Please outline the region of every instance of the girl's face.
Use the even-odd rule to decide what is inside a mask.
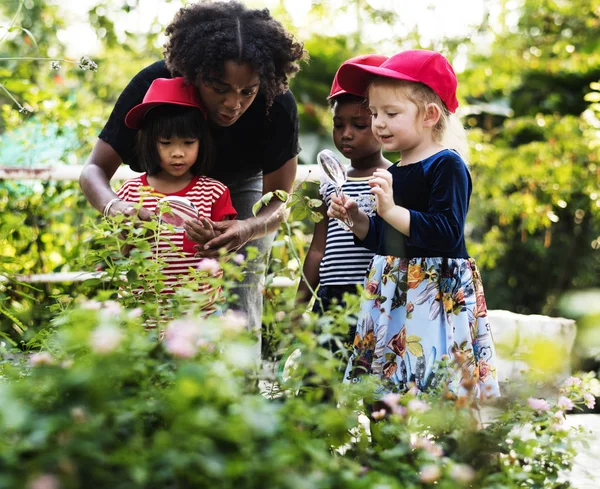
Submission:
[[[159,138],[157,144],[160,160],[161,172],[161,176],[166,177],[170,176],[175,179],[191,176],[190,170],[197,160],[200,142],[197,138],[182,138],[173,136],[169,138]]]
[[[420,146],[425,142],[422,122],[417,105],[407,98],[403,90],[390,86],[380,86],[374,85],[369,90],[369,106],[372,116],[372,130],[375,136],[381,143],[386,151],[398,151],[404,153]]]
[[[347,158],[351,160],[356,160],[370,156],[380,151],[381,145],[379,141],[375,138],[371,129],[371,115],[367,107],[357,102],[351,101],[344,101],[340,102],[336,102],[333,108],[333,138],[336,148]]]
[[[233,125],[244,113],[256,98],[260,85],[260,80],[258,75],[248,63],[240,63],[230,60],[224,62],[224,72],[222,78],[200,83],[198,87],[201,99],[207,112],[208,119],[220,126],[225,127]]]

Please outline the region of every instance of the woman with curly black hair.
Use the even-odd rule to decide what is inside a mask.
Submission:
[[[213,224],[218,236],[204,243],[200,223],[191,222],[186,229],[188,236],[199,243],[199,254],[208,257],[217,257],[221,247],[229,251],[239,250],[248,244],[256,247],[266,256],[271,246],[273,234],[284,214],[282,203],[276,199],[262,208],[256,217],[252,216],[251,207],[263,194],[280,189],[290,191],[295,177],[298,152],[298,118],[295,100],[288,88],[288,79],[298,71],[298,62],[305,56],[303,45],[295,40],[266,9],[250,9],[238,2],[203,1],[180,9],[166,30],[165,59],[146,67],[132,79],[120,96],[81,174],[80,185],[89,202],[99,211],[106,210],[112,215],[119,213],[130,215],[136,213],[130,203],[119,201],[110,186],[110,180],[122,162],[139,171],[139,156],[135,152],[136,130],[126,127],[124,120],[128,111],[141,102],[148,88],[155,79],[181,76],[197,87],[209,121],[215,145],[215,169],[208,175],[228,185],[239,219]],[[240,308],[247,313],[250,328],[256,331],[260,329],[262,309],[262,288],[258,284],[264,275],[262,267],[258,273],[247,273],[245,281],[238,291]],[[147,221],[151,216],[146,209],[140,209],[138,217]]]

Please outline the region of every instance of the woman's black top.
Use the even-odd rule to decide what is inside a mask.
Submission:
[[[210,176],[227,184],[237,182],[260,173],[267,174],[278,169],[300,152],[298,141],[298,116],[296,102],[290,90],[276,97],[267,114],[264,96],[260,92],[244,114],[230,127],[211,126],[211,132],[215,142],[216,150],[215,166]],[[163,60],[151,65],[141,71],[133,78],[120,95],[106,124],[98,137],[114,148],[126,164],[136,171],[142,171],[136,157],[135,144],[137,130],[128,128],[125,124],[125,117],[129,110],[141,102],[152,81],[158,78],[171,78],[170,73]]]

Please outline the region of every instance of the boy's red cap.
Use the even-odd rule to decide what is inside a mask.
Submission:
[[[432,89],[444,103],[450,112],[454,113],[459,105],[456,97],[457,79],[453,68],[444,56],[437,52],[425,50],[407,50],[393,56],[379,66],[365,66],[364,64],[352,63],[342,65],[338,71],[337,79],[342,89],[352,93],[365,93],[369,84],[375,76],[423,83]]]
[[[153,81],[143,99],[142,103],[132,108],[127,114],[125,118],[125,124],[129,127],[135,129],[139,129],[146,113],[151,109],[159,105],[166,104],[170,104],[195,107],[201,110],[206,119],[206,112],[200,101],[198,93],[195,87],[186,83],[183,77],[169,78],[158,78]]]
[[[360,64],[374,66],[379,66],[388,59],[386,56],[374,54],[369,54],[367,55],[363,55],[351,58],[344,62],[341,66],[348,64]],[[350,90],[344,90],[339,84],[338,77],[341,67],[339,68],[335,75],[328,100],[336,96],[346,93],[348,93],[359,96],[365,96],[364,90],[358,93]]]

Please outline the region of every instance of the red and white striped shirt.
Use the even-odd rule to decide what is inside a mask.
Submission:
[[[184,197],[193,203],[197,208],[199,217],[205,217],[217,222],[228,218],[233,219],[238,215],[231,202],[229,190],[225,185],[211,178],[204,176],[194,177],[190,183],[183,189],[175,193],[165,194],[157,191],[149,185],[146,173],[140,176],[126,181],[116,193],[124,201],[135,203],[142,202],[143,207],[155,213],[158,201],[167,195]],[[165,288],[160,293],[173,294],[175,287],[189,282],[190,268],[196,268],[202,259],[194,257],[196,250],[192,247],[197,244],[188,239],[183,231],[175,232],[163,229],[153,251],[157,252],[165,263],[165,267],[162,271],[166,277],[164,282]],[[198,284],[198,291],[211,295],[211,287],[207,284]]]

